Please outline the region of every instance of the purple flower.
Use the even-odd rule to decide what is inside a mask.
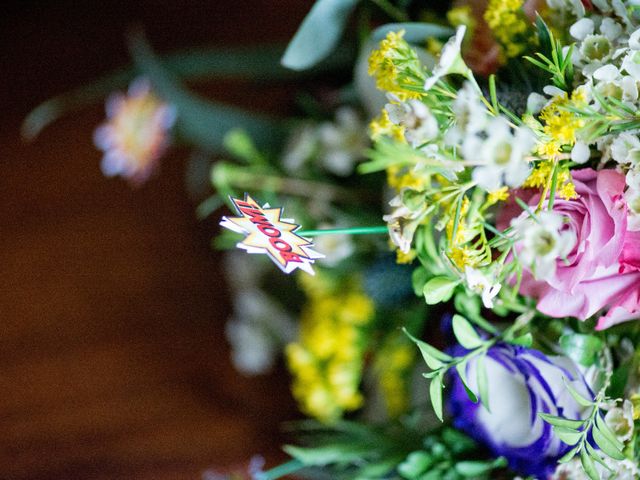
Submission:
[[[512,469],[520,473],[546,479],[553,473],[558,458],[571,448],[555,436],[550,426],[537,413],[545,413],[571,419],[584,419],[589,411],[577,404],[564,384],[563,378],[588,399],[593,397],[590,387],[571,359],[564,357],[548,357],[538,351],[508,344],[497,344],[488,350],[484,363],[488,380],[488,402],[490,411],[480,404],[474,404],[468,397],[457,373],[453,374],[448,406],[453,418],[454,426],[484,444],[497,456],[504,456]],[[477,376],[477,356],[468,363],[466,370],[469,388],[478,395]]]

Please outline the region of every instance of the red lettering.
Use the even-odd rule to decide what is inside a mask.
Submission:
[[[281,236],[281,232],[274,227],[270,225],[268,225],[258,224],[258,229],[265,235],[269,237],[279,237]]]
[[[281,252],[289,252],[293,249],[292,248],[289,244],[282,240],[277,238],[271,238],[270,241],[271,245],[275,248]]]
[[[281,256],[283,260],[288,263],[293,262],[302,263],[302,260],[299,255],[298,255],[294,253],[288,252],[284,251],[286,252],[281,252]]]

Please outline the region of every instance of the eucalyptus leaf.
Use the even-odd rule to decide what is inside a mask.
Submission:
[[[593,401],[586,398],[575,389],[565,377],[563,377],[564,384],[571,395],[578,404],[585,407],[589,407],[594,405]]]
[[[475,478],[497,468],[505,467],[508,463],[504,457],[499,457],[493,460],[483,461],[460,461],[455,464],[454,468],[456,472],[465,477],[470,478]]]
[[[130,50],[135,63],[150,80],[158,94],[177,109],[177,127],[184,137],[191,142],[208,151],[218,152],[222,150],[225,133],[234,128],[243,129],[262,148],[273,147],[281,141],[284,133],[284,127],[280,122],[253,112],[249,113],[237,108],[209,101],[190,92],[163,66],[141,34],[133,34],[130,40]]]
[[[311,10],[307,15],[296,33],[290,42],[281,60],[282,65],[293,70],[306,70],[330,55],[338,43],[343,33],[346,24],[351,14],[360,0],[317,0]]]
[[[601,414],[596,415],[595,425],[600,432],[619,450],[624,450],[624,444],[618,440],[615,434],[607,424]]]
[[[444,276],[439,276],[431,279],[424,285],[423,290],[424,297],[427,304],[431,305],[447,301],[451,298],[457,286],[460,282],[459,280],[455,280]]]
[[[391,23],[380,26],[372,33],[372,38],[376,43],[385,38],[389,32],[396,32],[404,30],[404,39],[409,43],[417,44],[422,46],[428,38],[437,38],[442,39],[450,37],[455,33],[453,29],[442,25],[422,22],[403,22],[399,23]]]
[[[399,473],[406,478],[416,478],[427,470],[434,462],[434,458],[425,451],[416,451],[409,454],[405,460],[397,467],[398,473]]]
[[[558,463],[566,463],[573,459],[580,449],[581,447],[580,443],[572,448],[566,453],[558,460]]]
[[[414,292],[416,296],[421,296],[423,292],[424,287],[430,276],[429,272],[425,268],[421,266],[414,269],[412,273],[412,285]]]
[[[457,314],[453,316],[452,324],[454,335],[460,344],[467,349],[471,350],[483,345],[484,341],[479,335],[469,321]]]

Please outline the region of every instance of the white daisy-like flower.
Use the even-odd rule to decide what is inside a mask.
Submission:
[[[493,308],[494,304],[494,299],[501,289],[502,285],[494,280],[496,279],[475,268],[467,266],[464,271],[465,279],[468,288],[481,296],[483,304],[486,308]]]
[[[572,250],[576,241],[575,234],[570,230],[563,229],[565,221],[562,215],[549,211],[544,211],[539,213],[535,219],[525,213],[511,222],[515,235],[519,239],[517,246],[521,262],[529,268],[536,279],[543,280],[548,279],[555,274],[557,259],[566,257]]]
[[[616,136],[611,145],[611,156],[613,160],[622,165],[629,165],[633,167],[640,167],[640,139],[637,135],[627,132],[623,132]]]
[[[520,127],[512,131],[508,121],[503,117],[494,117],[486,128],[487,139],[482,139],[476,136],[468,139],[463,146],[464,159],[472,161],[477,160],[479,165],[474,168],[472,175],[473,180],[481,187],[488,191],[493,191],[505,185],[512,187],[521,186],[530,173],[530,165],[526,157],[530,154],[535,144],[535,136],[527,127]]]
[[[477,92],[471,82],[467,81],[458,92],[456,98],[453,102],[451,107],[455,120],[454,124],[446,131],[444,139],[446,144],[452,146],[459,145],[464,139],[470,135],[474,135],[482,131],[488,124],[490,117],[485,106],[481,101]]]
[[[634,429],[633,406],[629,400],[625,399],[623,403],[622,407],[613,407],[605,414],[605,421],[620,442],[626,442],[632,437]]]

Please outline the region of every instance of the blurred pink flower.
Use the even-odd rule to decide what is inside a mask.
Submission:
[[[538,298],[538,311],[553,317],[576,317],[581,320],[587,319],[602,309],[608,308],[606,314],[599,318],[596,329],[601,330],[621,322],[640,317],[640,232],[627,231],[627,207],[623,195],[625,184],[624,175],[613,170],[602,170],[597,172],[591,169],[582,169],[571,172],[579,198],[574,200],[557,200],[553,211],[567,217],[562,229],[573,231],[577,242],[565,259],[557,259],[555,274],[543,280],[537,280],[528,272],[524,273],[520,293]],[[531,198],[530,204],[536,204],[539,196]]]
[[[159,159],[167,149],[169,142],[169,130],[175,122],[175,109],[162,101],[151,91],[150,83],[145,79],[137,79],[130,86],[127,94],[117,93],[110,96],[106,103],[107,121],[95,130],[94,139],[96,146],[105,152],[101,165],[102,172],[108,177],[120,175],[135,185],[143,184],[157,168]]]

